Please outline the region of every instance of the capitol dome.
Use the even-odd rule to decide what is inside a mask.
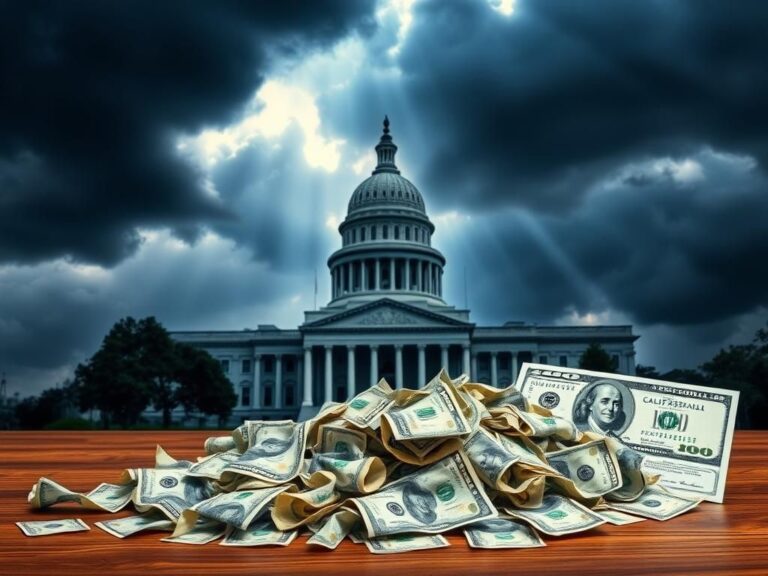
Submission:
[[[388,117],[385,116],[383,133],[380,141],[376,148],[378,163],[371,176],[361,183],[354,192],[349,202],[348,209],[348,215],[371,209],[385,209],[391,207],[399,207],[418,211],[426,216],[423,198],[414,184],[401,175],[395,163],[395,155],[398,148],[394,143],[390,134]]]
[[[423,198],[416,186],[401,174],[395,163],[395,156],[398,149],[390,136],[389,121],[385,116],[380,142],[376,145],[377,164],[370,177],[357,186],[349,201],[347,216],[339,227],[343,247],[331,255],[328,262],[332,278],[332,298],[330,305],[345,305],[354,301],[375,299],[384,296],[411,302],[417,300],[434,305],[445,306],[442,297],[442,277],[446,258],[430,244],[435,227],[427,215]]]

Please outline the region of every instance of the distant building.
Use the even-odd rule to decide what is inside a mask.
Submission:
[[[524,361],[574,367],[589,344],[597,341],[613,358],[620,372],[634,374],[634,336],[631,326],[542,326],[513,321],[499,326],[477,326],[470,321],[470,311],[449,305],[442,299],[444,256],[430,243],[435,228],[427,214],[423,197],[415,185],[401,175],[395,163],[396,147],[389,132],[389,121],[385,117],[383,135],[375,148],[379,161],[371,176],[362,182],[352,194],[346,218],[339,226],[343,246],[328,258],[333,296],[324,308],[305,312],[305,322],[296,329],[284,330],[271,325],[259,325],[256,330],[172,332],[174,339],[205,349],[221,362],[239,397],[232,420],[296,418],[302,408],[305,415],[328,400],[343,401],[374,384],[383,376],[394,386],[416,388],[424,384],[444,366],[453,377],[466,372],[474,380],[502,387],[514,382]]]

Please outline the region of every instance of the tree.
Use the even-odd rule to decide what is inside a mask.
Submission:
[[[162,422],[163,428],[168,428],[171,423],[171,412],[179,404],[174,381],[179,360],[176,346],[165,328],[152,316],[139,321],[137,328],[137,336],[139,340],[139,355],[142,378],[148,383],[151,398],[155,409],[162,411]]]
[[[655,378],[657,379],[661,377],[655,366],[649,366],[637,364],[635,370],[635,374],[640,377],[651,378]]]
[[[741,393],[737,416],[737,427],[742,428],[768,428],[768,400],[763,389],[768,379],[768,333],[762,329],[757,332],[752,344],[731,346],[727,350],[723,349],[711,360],[701,366],[707,384],[718,387],[737,390]]]
[[[584,351],[579,360],[579,368],[590,370],[613,373],[617,368],[615,363],[609,354],[597,343],[593,343]]]
[[[231,412],[237,401],[237,396],[229,380],[224,374],[220,363],[205,351],[180,343],[176,343],[176,355],[178,359],[175,380],[180,384],[176,392],[177,398],[187,413],[195,411],[205,414],[218,416],[219,426],[222,427],[224,422]]]
[[[136,423],[142,411],[147,407],[151,394],[150,386],[141,365],[142,357],[139,329],[139,323],[129,316],[117,322],[103,340],[101,347],[87,363],[78,365],[75,372],[75,381],[78,393],[80,409],[84,411],[95,408],[100,411],[102,427],[108,429],[113,422],[125,427]]]

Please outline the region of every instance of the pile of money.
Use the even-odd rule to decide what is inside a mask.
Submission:
[[[454,380],[443,370],[421,389],[392,389],[385,380],[344,403],[328,403],[309,421],[246,421],[227,436],[210,438],[204,444],[205,455],[193,462],[175,459],[158,445],[153,468],[126,469],[116,484],[102,483],[88,493],[74,492],[49,479],[40,477],[27,498],[33,508],[46,508],[64,502],[113,513],[132,507],[132,515],[95,523],[98,528],[120,539],[148,530],[169,532],[163,541],[182,544],[204,544],[218,540],[222,546],[290,545],[301,532],[309,532],[308,545],[334,549],[345,539],[364,544],[372,553],[383,554],[449,546],[442,534],[460,528],[473,548],[511,548],[545,546],[545,538],[590,530],[607,522],[618,525],[649,519],[666,520],[696,507],[700,500],[663,488],[656,475],[642,470],[643,454],[614,435],[587,429],[545,405],[554,403],[538,387],[535,393],[544,400],[536,404],[524,392],[532,387],[499,389],[461,377]],[[89,529],[81,519],[18,523],[28,536]]]

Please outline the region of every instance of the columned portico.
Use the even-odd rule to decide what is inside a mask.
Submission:
[[[441,344],[441,367],[447,371],[448,371],[449,367],[449,346],[446,344]]]
[[[283,407],[283,393],[282,370],[282,355],[278,354],[275,357],[275,385],[276,389],[275,400],[275,407],[279,409]]]
[[[379,369],[378,366],[378,346],[372,345],[370,348],[370,385],[373,386],[378,382]]]
[[[333,375],[333,346],[329,345],[325,345],[325,368],[324,391],[324,402],[330,402],[333,398],[333,389],[332,385]]]
[[[397,389],[403,389],[403,349],[402,345],[395,345],[395,356],[396,362],[395,383]]]
[[[312,348],[308,346],[304,348],[304,386],[302,406],[313,406],[312,389],[312,376],[313,372],[312,365]]]
[[[518,356],[517,352],[511,352],[511,364],[512,384],[516,383],[518,375]]]
[[[355,396],[355,345],[347,345],[347,399],[350,399]]]
[[[417,344],[418,352],[418,381],[417,381],[420,386],[426,384],[426,344]]]

